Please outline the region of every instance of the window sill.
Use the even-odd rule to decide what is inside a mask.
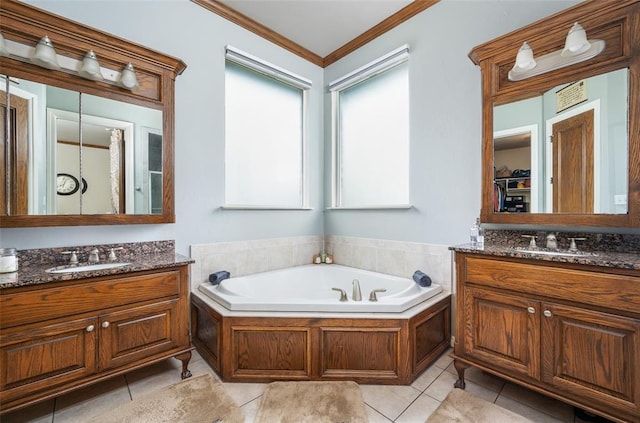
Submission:
[[[406,210],[414,208],[414,206],[410,204],[404,205],[391,205],[369,206],[361,206],[339,207],[330,207],[325,209],[325,211],[346,210]]]
[[[264,210],[268,211],[271,210],[294,211],[298,210],[303,211],[309,211],[314,209],[307,207],[299,207],[291,206],[293,207],[279,206],[259,206],[237,205],[224,205],[219,207],[222,210]]]

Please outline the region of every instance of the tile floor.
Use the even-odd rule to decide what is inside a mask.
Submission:
[[[1,423],[28,422],[43,422],[54,423],[81,422],[148,392],[179,382],[181,364],[178,360],[170,359],[87,388],[46,401],[25,409],[10,413],[0,418]],[[452,389],[457,377],[448,351],[410,386],[361,385],[370,423],[423,423]],[[582,423],[582,419],[574,418],[572,406],[538,394],[477,370],[470,367],[466,373],[467,390],[471,393],[526,417],[534,422],[555,423]],[[246,422],[252,422],[258,408],[261,396],[266,385],[257,383],[225,383],[225,388],[243,410],[246,417]],[[194,376],[209,372],[216,375],[199,354],[195,353],[189,366]]]

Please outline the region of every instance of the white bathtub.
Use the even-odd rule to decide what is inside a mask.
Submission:
[[[242,311],[305,311],[328,312],[371,312],[400,313],[442,292],[442,287],[437,283],[425,288],[419,286],[411,279],[397,277],[335,264],[327,265],[322,264],[301,266],[227,279],[218,285],[203,283],[197,289],[228,309]],[[354,301],[352,297],[352,282],[355,278],[359,281],[362,297],[362,301]],[[368,301],[372,289],[386,289],[386,292],[377,293],[378,302]],[[331,289],[335,287],[347,292],[348,302],[340,302],[340,293]]]

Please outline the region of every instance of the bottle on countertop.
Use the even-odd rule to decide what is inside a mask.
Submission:
[[[476,246],[478,243],[478,238],[480,227],[480,220],[478,217],[475,222],[471,228],[470,229],[470,241],[473,246]]]
[[[484,240],[485,230],[481,223],[479,218],[477,218],[476,223],[477,227],[478,227],[477,244],[480,248],[484,247]]]

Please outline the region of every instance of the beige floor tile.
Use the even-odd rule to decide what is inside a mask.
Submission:
[[[368,422],[371,423],[389,423],[393,421],[391,420],[390,420],[368,405],[365,404],[366,413],[367,413]]]
[[[4,415],[0,419],[1,423],[50,423],[53,421],[54,405],[55,400],[51,399],[36,404]]]
[[[572,406],[550,397],[543,395],[520,386],[511,383],[507,383],[501,393],[501,396],[507,397],[524,404],[530,407],[552,416],[562,421],[573,422],[574,417]]]
[[[531,420],[536,423],[566,423],[573,422],[573,420],[561,420],[530,407],[522,403],[503,395],[501,395],[496,401],[495,403],[500,406],[522,416]]]
[[[443,354],[433,365],[437,367],[442,369],[446,369],[453,361],[453,359],[450,355],[453,351],[454,350],[450,348],[443,353]]]
[[[56,398],[54,418],[54,423],[71,423],[82,422],[92,417],[107,412],[111,409],[118,406],[131,401],[131,397],[124,376],[118,376],[105,381],[61,396]]]
[[[172,360],[165,360],[158,363],[130,372],[126,374],[126,379],[128,383],[132,398],[136,399],[142,396],[162,388],[170,386],[181,381],[181,371],[173,365]]]
[[[454,389],[454,384],[458,377],[445,370],[424,392],[426,394],[439,401],[443,401],[451,390]],[[466,388],[467,392],[471,393],[478,397],[490,402],[494,402],[498,395],[498,391],[492,390],[468,380],[466,383]]]
[[[368,405],[389,419],[394,420],[420,395],[420,391],[410,386],[384,385],[360,385],[364,401]]]
[[[421,394],[395,421],[395,423],[421,423],[437,409],[440,404],[440,402],[427,395]]]
[[[235,401],[238,406],[243,406],[259,397],[263,394],[267,384],[261,383],[224,383],[223,386],[232,399]]]
[[[258,411],[261,397],[259,397],[247,403],[240,407],[244,414],[245,418],[245,423],[252,423],[255,419],[255,417]]]
[[[423,372],[411,385],[411,386],[415,388],[422,392],[444,371],[440,368],[434,365],[432,365]]]

